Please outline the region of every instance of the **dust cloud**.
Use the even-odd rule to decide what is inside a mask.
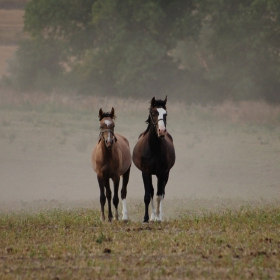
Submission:
[[[173,109],[168,116],[168,130],[174,139],[176,154],[176,163],[170,173],[170,178],[166,188],[166,194],[164,204],[165,217],[172,218],[204,209],[236,208],[242,205],[258,205],[279,203],[280,193],[280,160],[279,156],[280,142],[276,135],[278,131],[268,133],[261,128],[256,128],[253,132],[247,128],[225,124],[217,124],[204,121],[194,122],[187,119],[187,114],[180,116]],[[47,209],[57,207],[73,208],[78,207],[94,207],[99,209],[99,189],[95,173],[92,169],[90,159],[92,149],[97,141],[98,133],[98,114],[96,110],[89,114],[67,113],[51,113],[8,110],[2,109],[0,113],[1,126],[0,131],[0,211],[39,209]],[[133,115],[128,115],[119,107],[115,106],[117,118],[115,132],[122,134],[129,140],[131,151],[136,143],[138,136],[146,127],[147,111]],[[132,164],[127,200],[131,219],[141,219],[143,214],[144,206],[143,200],[144,190],[140,171]],[[111,105],[102,108],[109,110]],[[154,177],[154,188],[157,182]]]

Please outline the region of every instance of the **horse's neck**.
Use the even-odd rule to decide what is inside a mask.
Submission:
[[[153,149],[154,150],[155,150],[159,149],[160,145],[158,144],[160,144],[160,140],[162,140],[157,136],[154,126],[151,124],[150,124],[148,136],[148,140],[149,144]]]

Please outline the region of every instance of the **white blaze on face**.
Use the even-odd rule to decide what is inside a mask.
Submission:
[[[158,121],[159,119],[158,123],[158,127],[161,131],[165,131],[166,127],[165,129],[165,124],[163,120],[164,118],[165,113],[166,115],[166,110],[165,110],[162,108],[157,108],[158,114],[159,112]]]
[[[104,120],[104,122],[107,126],[108,128],[113,122],[109,120],[108,120]],[[111,139],[111,133],[108,133],[108,138],[107,139],[110,143]]]
[[[111,124],[113,123],[109,120],[105,120],[104,122],[107,126],[107,127]]]

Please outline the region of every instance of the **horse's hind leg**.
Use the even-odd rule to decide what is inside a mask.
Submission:
[[[151,198],[151,191],[153,187],[152,184],[152,176],[149,174],[145,172],[142,172],[142,176],[144,184],[145,190],[144,200],[145,206],[145,210],[144,221],[142,222],[147,223],[149,220],[149,215],[148,211],[149,205]]]
[[[119,184],[120,178],[121,177],[117,176],[113,178],[114,187],[114,191],[113,202],[115,209],[115,219],[118,220],[118,209],[119,199],[118,194]]]
[[[100,197],[101,213],[101,220],[104,221],[105,221],[105,217],[104,208],[106,201],[106,197],[104,191],[103,177],[99,175],[97,175],[98,183],[99,183],[100,193]]]
[[[128,219],[128,213],[126,203],[127,187],[129,179],[130,171],[130,166],[127,171],[123,174],[123,179],[121,192],[122,206],[122,219],[123,221],[127,221]]]

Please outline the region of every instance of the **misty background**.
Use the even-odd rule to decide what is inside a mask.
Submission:
[[[168,94],[168,131],[173,136],[177,159],[166,188],[164,210],[167,217],[174,217],[175,210],[184,208],[184,214],[193,209],[238,207],[245,204],[258,205],[280,201],[280,137],[279,20],[280,2],[271,0],[223,1],[205,0],[167,1],[75,0],[0,0],[0,147],[0,209],[26,209],[30,207],[45,207],[66,205],[99,206],[99,189],[95,174],[91,168],[90,155],[99,133],[98,111],[101,106],[107,112],[114,106],[117,115],[116,132],[124,135],[130,142],[131,151],[136,143],[139,134],[146,129],[149,103],[152,97],[163,98]],[[135,220],[142,219],[144,189],[140,172],[132,165],[128,191],[128,206]]]

